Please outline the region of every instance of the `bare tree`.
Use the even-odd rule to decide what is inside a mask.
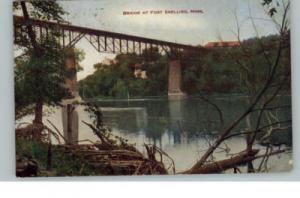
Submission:
[[[257,35],[257,42],[260,47],[262,53],[260,54],[264,57],[268,71],[265,76],[265,80],[260,84],[253,84],[249,81],[247,82],[252,93],[253,93],[252,97],[249,101],[249,105],[246,110],[221,132],[216,139],[210,146],[198,162],[190,169],[181,173],[188,174],[193,174],[219,172],[231,168],[235,169],[239,165],[249,163],[251,170],[247,169],[250,172],[254,171],[252,161],[259,158],[263,158],[258,169],[260,171],[263,165],[267,163],[269,156],[270,156],[284,152],[287,150],[281,150],[273,151],[268,145],[264,155],[258,155],[259,150],[253,148],[259,133],[266,133],[261,140],[267,140],[274,131],[283,130],[290,126],[291,120],[287,120],[281,121],[273,112],[289,106],[272,106],[272,104],[284,87],[290,83],[290,70],[288,69],[282,73],[280,68],[282,63],[283,49],[289,49],[289,38],[290,34],[289,27],[289,15],[290,1],[282,1],[282,3],[276,6],[282,6],[282,15],[279,32],[278,43],[275,58],[271,59],[268,54],[262,40],[259,36],[253,17],[249,17],[252,23],[254,30]],[[229,159],[217,162],[209,162],[209,159],[220,145],[230,138],[234,137],[246,134],[247,147],[245,150]],[[247,60],[243,63],[242,61],[238,61],[241,67],[246,71],[248,75],[254,75],[258,71],[253,71],[255,64],[251,56],[249,56],[247,46],[240,40],[240,25],[236,17],[237,25],[237,32],[236,34],[241,46],[241,48]],[[254,114],[255,112],[255,120],[253,124],[253,127],[249,127],[248,130],[242,133],[233,133],[237,126],[242,122],[246,120],[250,126],[250,116]],[[277,26],[280,24],[274,19],[274,8],[269,4],[262,4],[268,8],[268,13]],[[262,126],[263,119],[267,119],[269,124],[266,126]]]

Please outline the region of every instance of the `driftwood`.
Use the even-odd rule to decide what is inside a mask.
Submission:
[[[100,140],[105,140],[100,143],[91,142],[88,144],[75,144],[77,145],[64,144],[52,145],[51,148],[60,150],[62,152],[80,159],[82,164],[83,164],[82,169],[87,166],[90,166],[98,170],[103,170],[103,175],[161,175],[170,173],[163,163],[163,156],[171,160],[172,164],[171,166],[174,174],[176,174],[175,165],[173,159],[160,149],[153,145],[144,145],[147,153],[146,156],[134,148],[134,149],[129,145],[123,147],[119,145],[111,144],[108,139],[99,137]],[[178,173],[177,174],[212,174],[224,172],[229,169],[238,170],[237,166],[241,166],[259,158],[279,154],[286,151],[276,151],[262,155],[258,155],[259,150],[253,150],[247,151],[247,150],[233,156],[229,159],[213,162],[201,164],[196,163],[191,169]],[[55,135],[55,132],[45,126],[36,128],[33,124],[28,126],[17,130],[16,129],[17,137],[19,137],[41,141],[49,145],[49,135]],[[23,163],[17,162],[17,175],[22,176],[35,176],[37,169],[36,162],[33,160]],[[36,136],[35,132],[41,128],[48,131],[49,133],[47,137]],[[55,137],[60,136],[60,132],[55,127],[59,134]],[[158,160],[157,157],[161,157]],[[51,162],[51,159],[47,160]],[[94,130],[98,129],[92,128]]]
[[[235,156],[229,159],[227,159],[202,165],[198,167],[194,167],[189,170],[185,171],[179,174],[205,174],[220,173],[224,171],[229,169],[233,169],[237,167],[238,166],[245,164],[254,160],[256,155],[258,154],[259,150],[253,150],[251,151],[246,151],[242,152]]]
[[[47,161],[47,169],[51,170],[52,159],[53,155],[51,150],[57,150],[67,155],[71,155],[80,160],[82,164],[82,169],[87,166],[92,167],[105,175],[156,175],[169,174],[162,161],[162,156],[166,155],[154,145],[145,145],[148,154],[145,156],[136,149],[131,147],[131,145],[125,145],[112,144],[111,141],[106,138],[102,138],[103,142],[99,143],[94,143],[89,140],[90,144],[78,144],[74,145],[68,144],[60,144],[59,138],[61,134],[56,127],[55,129],[59,135],[46,126],[38,126],[31,124],[23,128],[16,129],[16,137],[29,141],[34,141],[49,145],[48,146]],[[38,172],[38,163],[33,159],[22,159],[18,157],[17,159],[16,174],[21,177],[26,177],[37,176]],[[59,139],[57,145],[51,143],[51,135]],[[156,160],[156,154],[161,156],[160,160]]]
[[[118,174],[127,175],[159,175],[168,173],[165,168],[163,163],[156,160],[156,158],[148,158],[144,156],[139,152],[128,150],[123,149],[117,150],[98,150],[98,147],[89,145],[59,145],[62,151],[76,156],[82,160],[86,164],[96,169],[104,170],[105,174],[110,175]],[[152,150],[156,150],[153,147]]]
[[[16,131],[16,135],[17,137],[21,137],[32,140],[41,140],[45,138],[45,137],[41,132],[44,128],[44,126],[43,125],[31,124],[23,128],[17,128]]]
[[[59,135],[48,127],[42,124],[28,124],[27,126],[22,128],[18,128],[15,130],[16,134],[16,137],[19,137],[28,140],[33,140],[42,142],[47,143],[51,143],[51,141],[50,137],[53,136],[57,141],[60,145],[60,140]]]
[[[280,150],[269,152],[264,153],[266,154],[258,155],[259,151],[260,150],[244,151],[229,159],[227,159],[202,165],[202,166],[198,167],[194,167],[186,171],[179,173],[180,174],[211,174],[220,173],[230,169],[233,169],[235,173],[240,172],[239,168],[237,167],[242,166],[252,162],[255,160],[281,154],[284,153],[289,152],[289,150]]]

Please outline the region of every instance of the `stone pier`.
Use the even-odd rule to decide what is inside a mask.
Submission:
[[[169,99],[182,99],[186,97],[186,95],[182,90],[182,70],[181,65],[179,60],[174,60],[169,63],[169,76],[168,89],[168,93]]]
[[[66,50],[65,61],[65,66],[66,70],[65,81],[65,87],[70,91],[71,95],[71,96],[63,100],[62,115],[63,129],[63,133],[66,140],[66,144],[77,144],[78,142],[78,113],[74,104],[75,101],[79,101],[80,99],[77,83],[77,79],[76,64],[74,48],[70,48]]]

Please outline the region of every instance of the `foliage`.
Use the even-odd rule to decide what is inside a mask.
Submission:
[[[280,2],[277,0],[262,0],[262,5],[267,8],[267,10],[268,14],[272,17],[276,14],[278,13],[278,9],[282,6],[281,3],[284,4],[285,1],[286,1],[288,5],[289,1],[289,0],[284,0]]]
[[[56,31],[51,32],[50,36],[42,37],[37,37],[31,26],[27,26],[25,35],[20,29],[16,29],[15,34],[15,44],[22,47],[20,50],[21,55],[15,59],[16,64],[15,69],[16,115],[25,115],[24,110],[25,108],[27,113],[28,106],[32,106],[35,105],[35,122],[41,124],[42,120],[42,114],[43,104],[55,105],[66,95],[67,91],[63,86],[63,78],[64,72],[63,68],[64,64],[64,56],[63,49],[59,46],[60,33]],[[60,5],[55,1],[45,1],[34,0],[30,1],[17,1],[13,3],[13,8],[16,13],[22,13],[25,19],[32,18],[52,20],[59,22],[63,21],[62,17],[65,13]]]
[[[190,94],[194,94],[206,92],[209,93],[215,92],[220,93],[240,93],[251,94],[256,92],[262,85],[265,81],[268,75],[270,62],[274,61],[276,57],[276,49],[279,44],[279,36],[275,35],[270,35],[260,39],[256,38],[249,39],[242,42],[240,47],[228,48],[213,48],[204,57],[194,57],[194,58],[183,62],[184,67],[183,72],[183,86],[185,91]],[[290,68],[289,58],[290,60],[290,51],[288,47],[283,50],[279,68],[277,74],[277,80],[279,81]],[[287,46],[289,45],[289,40],[286,40]]]
[[[48,149],[49,145],[48,144],[31,140],[26,140],[22,138],[16,138],[16,153],[19,157],[23,157],[36,160],[38,163],[39,171],[37,176],[75,176],[86,175],[84,176],[93,175],[101,175],[106,172],[104,170],[94,169],[94,168],[83,162],[83,160],[78,157],[73,156],[75,155],[68,154],[64,152],[56,145],[52,145],[52,166],[51,170],[47,170],[47,161]]]
[[[167,58],[159,54],[157,50],[154,47],[153,51],[144,51],[143,55],[131,54],[121,54],[116,56],[115,60],[108,64],[99,63],[94,65],[96,71],[91,75],[79,82],[79,86],[80,94],[83,98],[104,97],[122,98],[133,97],[154,96],[167,94],[167,78],[168,66]],[[135,67],[146,71],[147,77],[146,79],[139,78],[134,76]]]
[[[40,36],[34,35],[34,39],[37,45],[33,45],[29,33],[23,34],[18,28],[15,33],[15,46],[20,47],[16,52],[22,55],[15,58],[15,91],[16,95],[15,99],[16,105],[16,116],[19,118],[33,112],[34,105],[40,101],[42,104],[53,105],[59,105],[60,100],[69,95],[68,90],[64,88],[64,76],[67,76],[69,71],[64,70],[65,51],[60,44],[60,40],[62,36],[60,32],[52,29],[50,36]],[[64,22],[63,15],[67,14],[59,4],[55,1],[30,0],[23,4],[27,7],[25,9],[21,7],[21,2],[17,1],[13,3],[14,12],[27,12],[30,18],[60,22]],[[78,63],[84,59],[84,51],[77,49],[75,49],[76,70],[80,71],[83,67]]]
[[[68,13],[58,4],[56,0],[47,1],[41,0],[29,0],[25,2],[29,5],[29,11],[30,17],[37,19],[44,20],[53,20],[57,22],[62,22],[64,21],[62,16]],[[13,7],[14,11],[20,10],[21,8],[20,1],[14,1],[13,3]]]
[[[85,59],[85,54],[84,50],[77,48],[75,48],[74,51],[75,59],[75,63],[76,71],[78,72],[83,70],[83,66],[79,63]]]
[[[50,38],[43,40],[39,42],[41,48],[44,52],[42,57],[37,58],[34,54],[34,52],[32,48],[25,49],[23,54],[15,59],[16,66],[15,67],[15,90],[16,96],[15,98],[17,111],[25,107],[34,103],[42,97],[45,104],[52,105],[57,105],[63,97],[67,95],[68,91],[62,86],[64,82],[64,55],[63,50],[60,45],[56,42],[55,38]]]
[[[240,93],[251,94],[256,92],[261,86],[269,72],[267,57],[271,63],[276,56],[276,51],[279,41],[279,36],[275,35],[270,35],[260,39],[256,38],[249,39],[242,42],[240,47],[229,47],[209,49],[207,53],[200,57],[186,52],[181,56],[181,60],[183,76],[183,90],[190,95],[195,95],[203,93]],[[95,65],[96,72],[80,82],[80,93],[83,98],[106,97],[122,98],[133,97],[156,96],[163,96],[167,94],[168,86],[168,57],[157,54],[154,50],[151,61],[145,55],[139,56],[134,54],[124,55],[118,55],[114,61],[109,65],[99,63]],[[283,51],[277,78],[279,80],[290,67],[289,58],[289,48],[283,49]],[[137,64],[147,72],[147,79],[135,78],[133,66]],[[289,46],[289,39],[286,41]]]

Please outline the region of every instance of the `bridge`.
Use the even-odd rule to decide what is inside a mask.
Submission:
[[[169,88],[168,92],[170,96],[182,96],[183,94],[181,87],[181,66],[179,60],[179,55],[182,54],[177,52],[186,52],[201,56],[205,50],[205,48],[200,47],[159,40],[124,34],[76,26],[65,23],[58,23],[47,21],[32,19],[26,19],[20,16],[14,16],[14,32],[19,31],[25,33],[27,32],[27,27],[30,26],[37,37],[39,38],[51,35],[54,32],[60,32],[62,38],[60,41],[62,46],[69,51],[82,39],[86,39],[97,51],[101,53],[124,54],[132,53],[141,54],[150,50],[150,51],[154,48],[158,49],[159,53],[168,55],[172,60],[169,65]],[[18,39],[15,37],[15,43],[18,43]],[[68,67],[72,67],[70,64]],[[73,82],[73,87],[75,86]]]
[[[58,32],[61,36],[60,43],[66,51],[65,62],[65,69],[76,70],[74,49],[76,44],[82,39],[86,39],[98,52],[102,53],[125,54],[131,53],[142,54],[148,50],[157,49],[159,53],[169,56],[171,60],[169,64],[169,75],[168,94],[170,99],[174,99],[181,98],[185,96],[181,88],[182,74],[181,75],[180,53],[185,52],[195,54],[200,56],[205,50],[204,48],[194,46],[159,40],[124,34],[76,26],[65,23],[58,23],[21,17],[22,16],[14,16],[14,24],[15,38],[14,42],[21,45],[21,44],[16,36],[18,31],[26,35],[33,33],[36,38],[44,38]],[[64,100],[64,106],[62,109],[62,116],[64,132],[64,135],[69,143],[74,143],[78,138],[78,122],[79,116],[75,106],[73,104],[74,98],[79,97],[77,86],[77,80],[76,73],[72,76],[65,77],[65,85],[73,95],[73,99],[69,100]]]
[[[100,30],[93,29],[84,27],[74,26],[69,24],[63,23],[58,23],[40,20],[31,19],[25,20],[24,17],[18,16],[14,16],[14,30],[17,31],[26,32],[26,27],[31,26],[38,37],[46,36],[51,35],[51,32],[55,31],[60,33],[62,35],[61,44],[63,47],[68,48],[74,47],[80,40],[84,38],[99,52],[110,53],[117,54],[117,53],[121,54],[132,53],[141,54],[145,51],[150,50],[154,48],[158,49],[160,53],[171,54],[174,52],[182,52],[186,51],[200,54],[203,50],[203,48],[194,46],[159,40],[124,34],[119,33]]]
[[[181,52],[186,52],[201,56],[205,50],[205,48],[165,41],[142,37],[119,33],[99,30],[71,25],[67,23],[61,23],[32,19],[26,19],[21,16],[14,16],[14,30],[16,36],[16,31],[27,34],[27,28],[30,26],[37,38],[51,36],[51,33],[58,32],[62,35],[60,42],[69,54],[68,57],[70,57],[70,53],[77,43],[82,39],[86,39],[97,51],[101,53],[124,54],[132,53],[141,54],[155,48],[157,49],[159,53],[168,55],[172,61],[170,61],[169,68],[169,87],[168,92],[170,97],[180,97],[184,95],[181,89],[181,83],[182,79],[181,70],[181,66],[179,61]],[[76,82],[69,81],[69,89],[75,89],[76,85]],[[67,61],[66,67],[71,68],[75,66],[71,64],[72,60]],[[15,37],[15,43],[18,43],[18,38]]]

